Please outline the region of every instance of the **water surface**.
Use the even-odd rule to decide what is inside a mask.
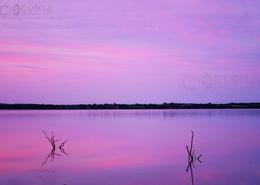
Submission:
[[[0,185],[119,185],[192,185],[191,171],[186,171],[188,163],[186,145],[190,147],[192,129],[194,133],[194,140],[193,147],[197,156],[202,154],[201,162],[195,160],[193,171],[194,184],[201,185],[241,185],[245,184],[256,185],[260,184],[260,110],[130,110],[121,110],[117,111],[0,111]],[[53,148],[41,130],[45,130],[49,137],[53,133],[58,140],[57,145],[68,139],[69,140],[64,146],[64,152],[56,147],[54,158],[48,157]]]

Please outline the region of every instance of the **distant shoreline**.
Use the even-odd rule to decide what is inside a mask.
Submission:
[[[174,103],[152,104],[82,104],[66,105],[44,104],[8,104],[0,103],[0,110],[125,110],[130,109],[128,110],[149,109],[203,109],[260,109],[260,103],[229,103],[223,104],[205,103],[201,104],[195,103]]]

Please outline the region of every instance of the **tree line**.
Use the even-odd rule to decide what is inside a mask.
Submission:
[[[232,103],[222,104],[206,103],[202,104],[194,103],[174,103],[152,104],[138,104],[140,103],[132,104],[119,104],[115,103],[111,104],[86,104],[66,105],[44,104],[7,104],[3,103],[1,104],[0,105],[0,110],[57,110],[76,109],[74,110],[81,109],[91,110],[106,109],[259,109],[260,107],[260,103]]]

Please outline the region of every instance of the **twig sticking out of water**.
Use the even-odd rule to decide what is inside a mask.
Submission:
[[[201,155],[200,154],[197,158],[194,148],[193,150],[193,143],[194,135],[193,131],[191,131],[192,134],[191,139],[190,149],[187,145],[186,148],[188,155],[188,165],[186,169],[186,173],[187,172],[190,170],[192,182],[192,185],[196,184],[194,182],[193,172],[193,168],[195,168],[195,161],[198,160],[201,164],[202,162],[200,158],[203,156]]]
[[[61,140],[57,139],[55,139],[55,135],[51,132],[51,136],[47,136],[49,135],[43,130],[42,129],[43,134],[44,134],[46,139],[48,140],[52,147],[52,150],[51,151],[42,164],[43,165],[47,163],[50,157],[52,162],[53,161],[54,161],[55,156],[60,156],[60,154],[56,153],[57,144],[56,143]],[[62,142],[58,147],[61,153],[66,154],[64,155],[68,155],[65,151],[63,147],[64,147],[65,143],[69,142],[67,141],[69,140],[66,140]]]
[[[44,134],[46,138],[50,143],[55,150],[56,146],[56,142],[60,140],[59,139],[55,139],[55,137],[53,133],[51,131],[51,137],[49,137],[47,133],[43,130],[42,131]]]
[[[63,142],[62,142],[59,147],[59,148],[61,152],[62,153],[66,155],[68,155],[65,151],[65,149],[63,148],[66,142],[67,144],[68,140],[67,140]]]
[[[66,142],[67,144],[68,140],[67,140],[63,142],[62,142],[59,147],[59,148],[63,148]]]

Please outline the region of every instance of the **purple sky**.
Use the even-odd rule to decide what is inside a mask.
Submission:
[[[39,1],[31,0],[13,1],[0,1],[0,102],[13,103],[111,103],[115,102],[119,103],[203,102],[241,102],[260,101],[260,0],[138,0],[107,0]]]

